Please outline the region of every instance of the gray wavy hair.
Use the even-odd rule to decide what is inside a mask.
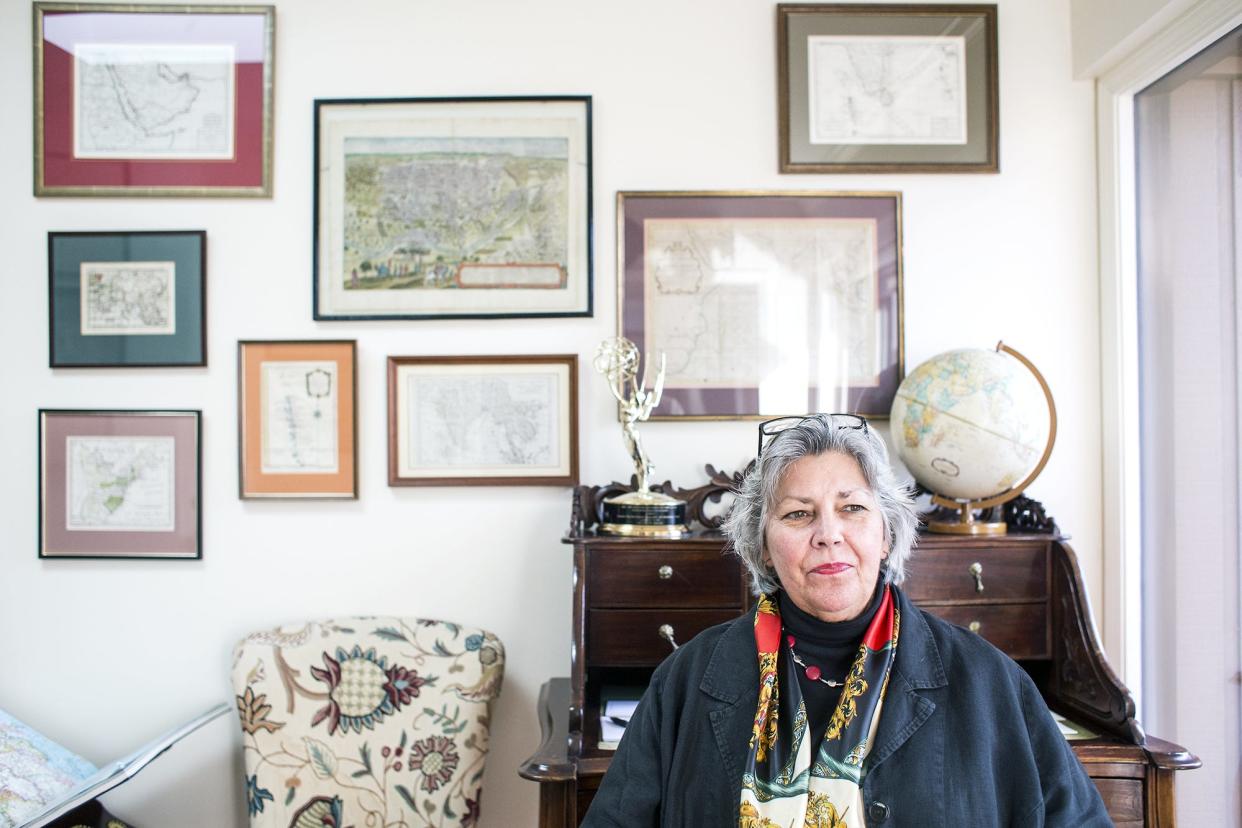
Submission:
[[[781,480],[791,465],[802,458],[832,452],[848,455],[857,462],[877,502],[886,536],[889,554],[881,568],[886,582],[899,585],[904,581],[906,564],[915,542],[918,521],[911,492],[897,481],[890,466],[884,441],[870,428],[840,427],[828,414],[816,414],[777,434],[745,476],[723,527],[733,550],[743,561],[750,573],[754,593],[771,592],[780,587],[775,571],[764,565],[765,530],[769,511],[774,505]]]

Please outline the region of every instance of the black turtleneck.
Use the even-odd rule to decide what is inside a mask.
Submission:
[[[880,578],[868,604],[856,618],[840,622],[825,622],[799,609],[783,590],[776,594],[783,627],[782,644],[786,645],[785,636],[792,635],[795,639],[794,649],[805,663],[820,667],[823,677],[836,681],[843,680],[856,657],[862,638],[879,607],[883,591],[883,578]],[[797,677],[806,707],[811,734],[812,762],[840,697],[841,688],[808,679],[803,669],[797,668]],[[784,674],[785,658],[778,659],[781,670],[779,681],[784,683],[789,680]]]

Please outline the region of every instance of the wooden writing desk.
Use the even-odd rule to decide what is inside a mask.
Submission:
[[[923,610],[978,633],[1016,660],[1034,679],[1050,708],[1097,735],[1071,744],[1099,790],[1117,826],[1174,827],[1174,771],[1199,767],[1199,760],[1183,748],[1145,734],[1136,719],[1133,700],[1106,661],[1098,643],[1074,553],[1036,502],[1022,499],[1006,510],[1012,534],[986,537],[923,534],[909,564],[904,590]],[[750,599],[741,565],[726,553],[717,519],[704,511],[736,482],[708,466],[712,482],[695,490],[677,490],[665,483],[664,491],[689,501],[691,517],[704,530],[682,540],[646,540],[595,535],[600,501],[627,487],[578,487],[570,531],[564,541],[574,545],[573,636],[570,677],[550,679],[542,688],[538,704],[543,744],[519,769],[523,777],[540,783],[541,828],[577,828],[614,754],[598,748],[600,692],[605,685],[643,686],[671,648],[670,637],[682,644],[702,630],[748,611]]]

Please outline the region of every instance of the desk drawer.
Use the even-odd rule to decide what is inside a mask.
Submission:
[[[1028,604],[956,605],[939,605],[919,604],[920,608],[947,621],[977,633],[1014,659],[1049,658],[1047,603]]]
[[[1092,781],[1100,793],[1110,817],[1117,828],[1141,828],[1144,824],[1143,782],[1138,779],[1099,777],[1092,777]]]
[[[589,612],[587,653],[588,663],[595,665],[634,666],[656,666],[673,651],[671,644],[659,634],[660,627],[666,624],[672,627],[675,641],[679,645],[684,644],[704,629],[737,618],[741,608],[737,610],[694,610],[672,609],[646,610],[593,610]]]
[[[735,557],[723,555],[719,550],[674,550],[606,549],[592,552],[587,569],[587,602],[590,607],[725,607],[742,606],[742,573],[740,564]]]
[[[915,549],[908,565],[908,576],[903,588],[915,603],[924,602],[1041,599],[1047,597],[1047,547],[1041,544],[1006,544],[1002,541],[988,547],[968,549],[939,548]],[[980,570],[979,581],[972,573],[972,566],[977,563]],[[983,591],[977,588],[982,581]]]

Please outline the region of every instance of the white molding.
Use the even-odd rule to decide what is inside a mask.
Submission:
[[[1128,53],[1097,79],[1097,164],[1100,288],[1102,480],[1103,484],[1102,551],[1103,604],[1101,611],[1103,642],[1111,663],[1136,697],[1142,711],[1141,566],[1136,273],[1137,269],[1133,98],[1136,93],[1242,23],[1242,10],[1236,0],[1201,0]]]

